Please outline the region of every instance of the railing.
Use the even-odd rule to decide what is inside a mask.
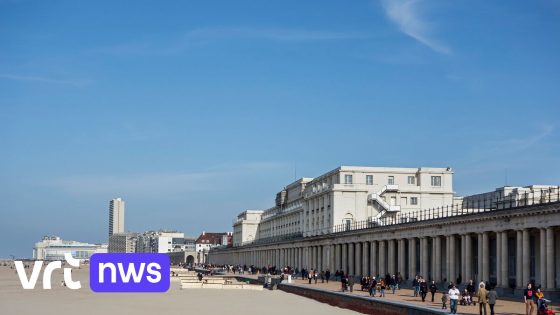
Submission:
[[[348,224],[342,224],[336,225],[330,228],[322,228],[306,232],[307,237],[337,233],[341,233],[354,230],[370,229],[385,226],[389,226],[403,224],[408,224],[414,222],[434,220],[445,218],[509,209],[514,209],[528,206],[555,203],[560,201],[560,186],[556,186],[549,189],[540,190],[491,199],[479,199],[469,200],[468,197],[461,203],[440,207],[403,213],[399,213],[393,216],[387,216],[379,219],[358,221]],[[303,234],[298,232],[289,234],[271,237],[243,243],[235,247],[266,244],[294,239],[303,238]]]
[[[239,245],[233,247],[245,246],[250,245],[258,245],[271,243],[293,239],[295,239],[303,237],[303,234],[300,232],[296,233],[294,233],[282,235],[259,239],[252,241],[244,242]]]
[[[329,233],[339,233],[347,231],[374,228],[380,226],[387,226],[445,218],[492,211],[517,208],[534,205],[553,203],[560,201],[560,191],[559,187],[553,187],[549,189],[512,195],[505,197],[489,199],[464,200],[461,204],[457,204],[434,208],[408,212],[404,213],[399,213],[393,216],[388,216],[374,220],[369,220],[357,221],[349,224],[345,223],[333,226],[331,229],[319,229],[308,232],[311,236],[325,234],[325,230]]]

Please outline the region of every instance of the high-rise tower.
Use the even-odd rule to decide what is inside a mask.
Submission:
[[[114,234],[120,233],[124,233],[124,221],[125,201],[120,198],[113,199],[109,201],[109,237]]]

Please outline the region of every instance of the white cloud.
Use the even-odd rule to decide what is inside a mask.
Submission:
[[[438,53],[449,54],[451,53],[451,49],[441,42],[431,36],[429,26],[423,19],[418,10],[419,0],[384,0],[382,3],[386,14],[389,19],[399,27],[400,31],[432,49]]]

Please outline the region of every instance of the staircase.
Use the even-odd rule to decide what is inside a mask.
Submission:
[[[381,206],[382,210],[374,217],[370,217],[370,222],[379,224],[381,222],[380,219],[384,217],[388,213],[395,213],[400,211],[400,206],[395,205],[391,205],[385,201],[385,199],[381,196],[386,192],[395,192],[399,190],[398,185],[385,185],[379,192],[370,194],[367,199],[373,202],[377,202]]]

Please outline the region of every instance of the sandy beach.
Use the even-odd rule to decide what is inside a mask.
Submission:
[[[85,267],[73,270],[73,279],[81,281],[82,289],[76,290],[71,290],[60,285],[63,277],[62,270],[58,270],[53,273],[52,282],[53,288],[47,291],[42,288],[42,273],[34,290],[26,290],[22,288],[15,270],[8,267],[0,266],[0,314],[43,314],[47,315],[82,314],[184,314],[195,313],[199,315],[204,314],[265,314],[269,315],[282,314],[304,314],[308,315],[321,314],[360,314],[352,311],[331,306],[316,301],[280,291],[272,291],[197,289],[181,290],[178,281],[172,280],[170,291],[164,293],[93,293],[89,287],[89,269]],[[32,270],[27,269],[28,275]]]

